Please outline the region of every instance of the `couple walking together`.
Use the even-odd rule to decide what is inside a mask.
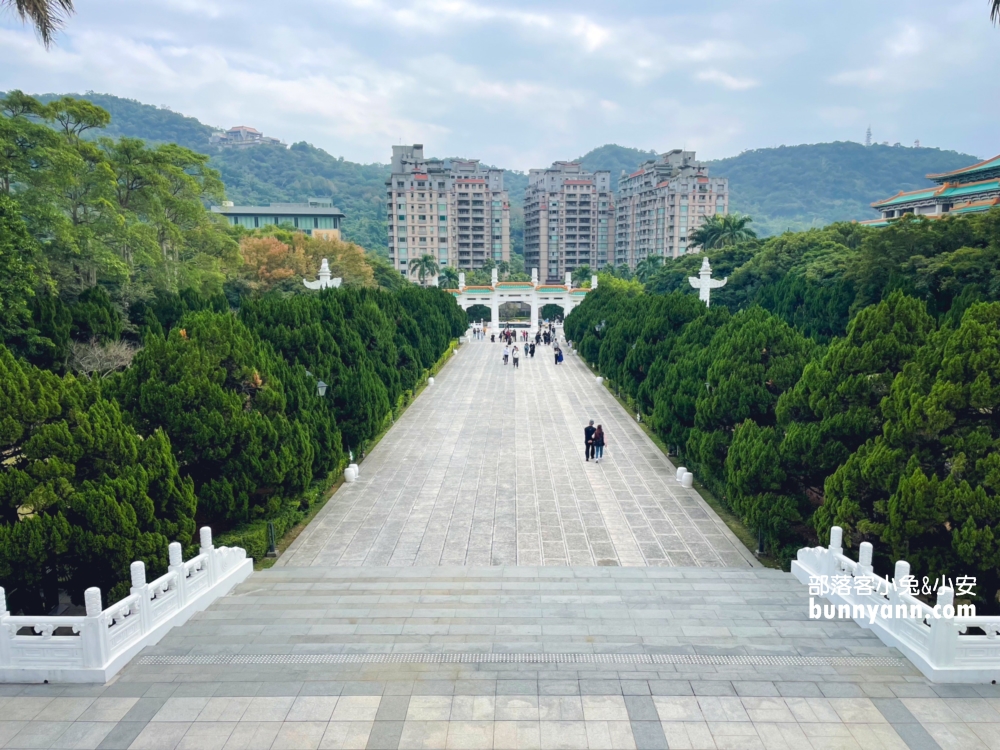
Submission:
[[[602,458],[605,445],[605,437],[603,429],[601,425],[594,426],[594,420],[590,420],[589,424],[585,429],[585,460],[588,461],[593,457],[597,463]]]
[[[509,358],[512,358],[512,363],[514,368],[519,368],[519,354],[518,347],[515,345],[512,350],[507,346],[505,345],[503,352],[503,363],[505,366],[508,362]]]

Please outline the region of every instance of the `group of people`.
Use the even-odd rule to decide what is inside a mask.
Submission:
[[[503,351],[503,364],[507,366],[509,359],[512,363],[514,368],[519,368],[519,354],[520,354],[518,346],[515,344],[512,348],[508,345],[505,345]],[[524,352],[527,356],[532,357],[534,356],[535,348],[533,344],[524,347]]]
[[[585,437],[585,461],[589,462],[593,458],[597,464],[603,456],[606,443],[604,431],[601,425],[595,426],[594,420],[590,420],[588,426],[584,429]]]
[[[472,338],[479,340],[485,340],[485,330],[481,327],[475,325],[472,329]]]

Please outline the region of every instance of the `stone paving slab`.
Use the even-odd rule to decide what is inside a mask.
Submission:
[[[676,483],[674,467],[575,354],[569,353],[562,365],[554,365],[551,347],[538,347],[535,359],[522,359],[519,369],[501,363],[502,346],[486,340],[465,344],[361,465],[360,481],[343,486],[279,560],[277,566],[525,565],[751,567],[759,564],[697,493]],[[583,429],[590,418],[603,425],[609,445],[600,464],[583,461]]]

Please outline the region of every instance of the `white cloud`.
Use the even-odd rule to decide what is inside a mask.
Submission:
[[[698,80],[717,84],[728,90],[735,91],[741,91],[753,88],[760,84],[752,78],[740,78],[729,74],[719,70],[711,69],[699,72],[696,77]]]
[[[607,142],[664,150],[684,145],[709,158],[774,144],[861,138],[868,121],[876,131],[976,153],[995,152],[1000,90],[996,77],[969,75],[969,71],[1000,70],[1000,45],[979,0],[912,0],[907,14],[862,0],[817,5],[794,0],[720,0],[708,9],[640,0],[612,6],[585,0],[287,0],[278,8],[265,0],[164,0],[158,4],[125,0],[92,0],[80,4],[52,51],[45,51],[12,14],[0,12],[0,89],[20,88],[30,92],[103,91],[170,108],[218,126],[249,124],[289,142],[304,140],[355,161],[386,161],[392,142],[426,142],[430,153],[478,157],[495,164],[524,169],[574,157]]]

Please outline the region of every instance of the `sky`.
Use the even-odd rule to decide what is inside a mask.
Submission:
[[[395,143],[424,143],[427,155],[477,157],[490,164],[523,170],[578,156],[606,143],[663,151],[673,148],[695,149],[702,158],[722,158],[752,148],[843,140],[863,141],[869,123],[875,140],[946,148],[986,157],[1000,153],[1000,30],[989,22],[987,0],[916,0],[874,3],[869,0],[566,1],[479,0],[76,0],[77,10],[48,52],[11,12],[0,9],[0,90],[20,89],[30,93],[101,92],[165,106],[214,126],[250,125],[290,143],[304,140],[351,161],[387,163]]]

